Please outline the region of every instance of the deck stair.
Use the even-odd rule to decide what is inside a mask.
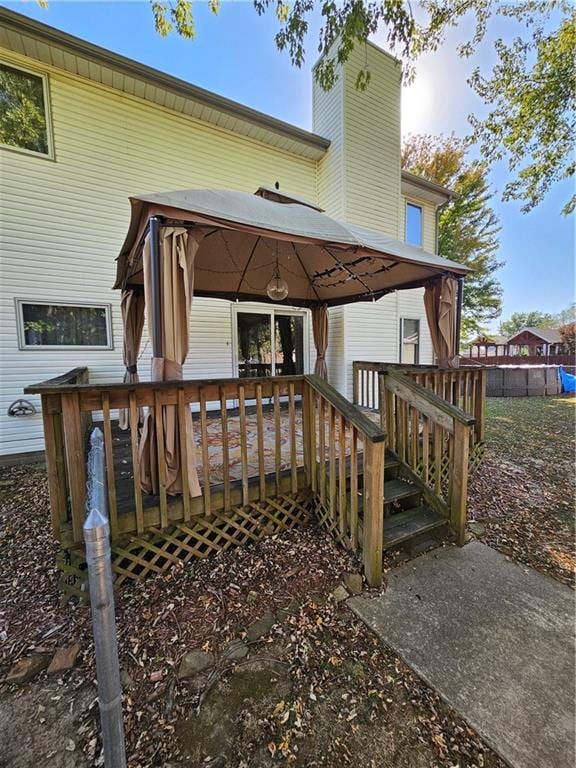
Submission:
[[[448,530],[448,518],[432,508],[424,501],[421,489],[409,480],[398,476],[401,472],[401,463],[392,452],[387,451],[385,461],[384,502],[384,527],[383,546],[385,550],[410,542],[427,533],[434,531],[443,534]],[[362,495],[359,495],[359,537],[363,535]]]

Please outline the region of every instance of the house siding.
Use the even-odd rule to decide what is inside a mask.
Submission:
[[[400,116],[401,70],[399,62],[375,46],[369,44],[355,50],[346,64],[339,68],[339,77],[335,88],[327,94],[314,84],[314,131],[331,138],[331,145],[319,166],[319,200],[331,215],[340,216],[351,222],[390,234],[404,240],[406,198],[401,193],[401,133]],[[352,363],[356,360],[399,362],[399,327],[401,318],[419,319],[421,332],[420,362],[433,363],[433,354],[423,301],[423,289],[391,293],[374,303],[358,303],[331,310],[329,317],[329,342],[327,360],[330,381],[345,397],[352,398]],[[423,245],[426,250],[435,252],[435,206],[428,202],[414,199],[423,209]],[[372,78],[365,92],[357,90],[355,84],[357,73],[367,63]]]
[[[129,223],[129,196],[145,192],[194,187],[225,187],[253,193],[258,186],[279,181],[282,188],[311,200],[317,200],[316,161],[289,153],[98,85],[0,49],[0,58],[5,62],[48,73],[53,127],[55,161],[0,148],[0,205],[2,210],[0,308],[0,454],[9,454],[43,449],[41,415],[11,419],[5,412],[27,384],[50,378],[78,365],[87,365],[95,382],[122,379],[122,329],[118,291],[110,290],[115,278],[115,260]],[[14,299],[112,304],[113,350],[19,350]],[[232,336],[230,304],[224,301],[196,298],[193,303],[191,318],[191,348],[184,375],[196,378],[232,375]],[[143,338],[141,374],[145,379],[151,351]],[[28,398],[39,408],[39,398]]]

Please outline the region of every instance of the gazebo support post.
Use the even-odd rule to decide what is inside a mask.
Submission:
[[[454,345],[454,355],[456,358],[459,354],[460,348],[461,323],[463,304],[464,282],[464,278],[460,277],[458,280],[457,307],[456,322]]]
[[[160,240],[160,230],[161,218],[155,215],[149,219],[150,251],[150,270],[152,286],[152,299],[151,314],[153,331],[152,346],[153,358],[163,358],[163,346],[162,318],[161,267]]]

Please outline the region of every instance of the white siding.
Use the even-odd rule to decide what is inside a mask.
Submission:
[[[41,71],[49,70],[55,149],[54,161],[0,148],[0,270],[0,454],[9,454],[43,449],[41,416],[11,418],[6,415],[8,405],[21,396],[25,385],[50,378],[81,364],[89,367],[92,381],[120,380],[122,376],[122,334],[118,291],[111,291],[115,276],[115,259],[128,227],[129,196],[148,191],[194,187],[225,187],[251,192],[261,185],[279,181],[283,189],[316,201],[316,162],[274,148],[55,70],[36,66]],[[114,347],[113,351],[18,349],[14,298],[105,303],[112,304]],[[192,346],[185,374],[196,378],[232,375],[231,314],[228,302],[198,298],[194,300],[191,320]],[[140,373],[146,378],[150,351],[144,338]],[[0,51],[2,58],[34,69],[34,62]],[[29,397],[38,406],[39,398]]]
[[[345,377],[334,384],[346,397],[352,398],[353,379],[352,362],[359,360],[395,363],[399,362],[399,338],[400,318],[420,319],[420,364],[433,364],[433,351],[423,303],[423,289],[413,289],[406,291],[398,291],[387,295],[375,303],[360,303],[353,305],[347,305],[344,310],[345,358]]]

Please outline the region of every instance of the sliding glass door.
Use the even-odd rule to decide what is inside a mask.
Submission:
[[[307,318],[305,312],[291,312],[286,310],[242,309],[233,307],[233,316],[235,339],[235,360],[238,377],[252,377],[294,375],[302,375],[305,371],[305,360],[307,356]]]

